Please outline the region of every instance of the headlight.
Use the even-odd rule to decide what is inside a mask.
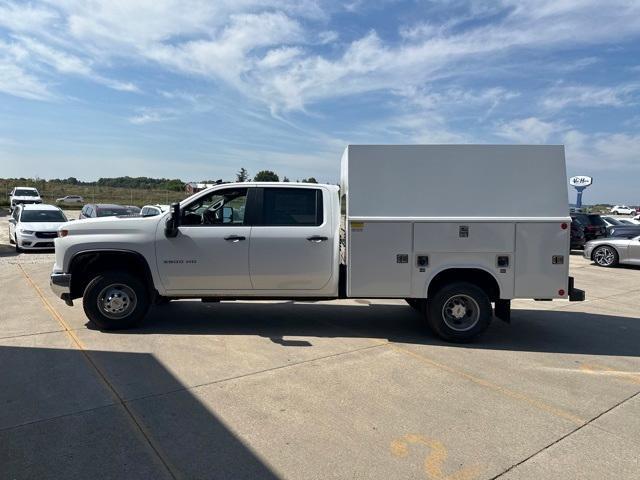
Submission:
[[[34,231],[27,230],[21,229],[20,232],[21,234],[30,235],[34,234]]]

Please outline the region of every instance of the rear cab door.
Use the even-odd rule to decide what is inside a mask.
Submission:
[[[333,275],[334,263],[335,238],[331,203],[330,190],[321,186],[311,185],[307,186],[265,186],[257,188],[256,218],[251,231],[249,258],[251,280],[255,295],[261,291],[308,291],[317,293],[328,285]]]

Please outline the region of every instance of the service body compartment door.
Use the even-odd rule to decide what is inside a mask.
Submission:
[[[569,228],[562,229],[562,222],[529,222],[516,224],[515,294],[516,298],[534,298],[545,299],[566,297],[568,285],[569,251]],[[566,295],[559,295],[559,290],[564,290]]]
[[[348,295],[352,297],[409,297],[411,288],[412,226],[411,222],[367,222],[349,221],[348,276]]]

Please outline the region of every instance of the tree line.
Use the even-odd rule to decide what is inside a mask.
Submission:
[[[261,182],[259,181],[270,182],[277,182],[281,181],[278,174],[270,170],[262,170],[257,172],[252,181]],[[251,181],[247,170],[243,167],[236,173],[236,182],[244,182]],[[318,183],[314,177],[308,177],[310,178],[299,179],[296,181],[304,183]],[[288,182],[290,181],[285,175],[281,182]]]
[[[123,177],[100,178],[96,181],[84,181],[80,180],[75,177],[59,178],[47,180],[36,178],[12,178],[0,179],[7,188],[20,185],[29,186],[60,186],[67,185],[93,187],[91,186],[136,189],[183,191],[185,186],[185,182],[179,179],[121,176]],[[261,170],[253,177],[253,181],[288,182],[291,181],[285,176],[281,179],[274,171],[268,170]],[[243,166],[236,174],[236,182],[246,182],[252,180],[247,170]],[[310,177],[296,180],[299,182],[308,183],[318,183],[314,177]],[[203,183],[215,183],[217,182],[205,182]]]

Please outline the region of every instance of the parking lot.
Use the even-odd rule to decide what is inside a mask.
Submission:
[[[421,317],[403,301],[255,302],[204,303],[184,300],[153,308],[142,328],[124,332],[100,332],[89,327],[78,300],[71,309],[49,291],[48,282],[53,256],[49,253],[16,253],[7,244],[7,216],[3,211],[0,228],[0,478],[122,478],[457,479],[640,479],[640,267],[598,268],[577,254],[571,256],[571,273],[588,296],[584,303],[514,301],[511,325],[496,320],[479,342],[468,345],[443,344],[426,329]]]

